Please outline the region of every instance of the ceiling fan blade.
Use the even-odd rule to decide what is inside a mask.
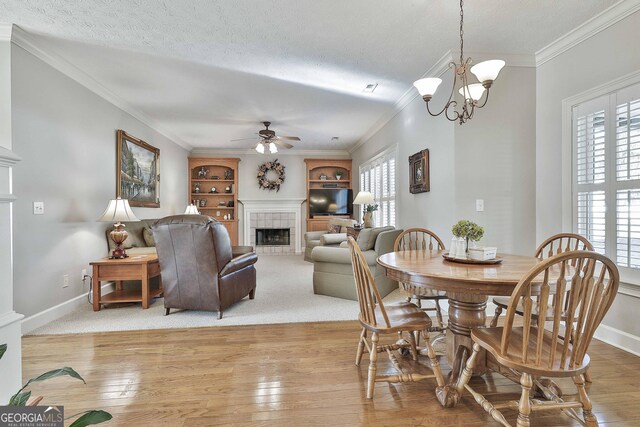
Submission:
[[[250,138],[236,139],[229,141],[232,142],[243,141],[252,140],[256,140],[256,141],[260,138],[254,137]]]
[[[294,147],[294,146],[288,143],[274,139],[276,140],[272,140],[272,142],[279,146],[289,149]]]
[[[299,137],[293,136],[277,136],[276,138],[284,140],[299,141],[301,141]]]

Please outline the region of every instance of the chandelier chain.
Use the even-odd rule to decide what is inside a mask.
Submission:
[[[463,63],[463,56],[464,40],[463,38],[464,34],[463,27],[464,19],[463,4],[463,0],[460,0],[460,65],[464,64]]]

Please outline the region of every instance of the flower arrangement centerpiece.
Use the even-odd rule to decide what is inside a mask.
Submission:
[[[466,247],[468,251],[470,241],[475,242],[479,241],[483,237],[484,233],[484,228],[473,222],[468,220],[461,220],[452,227],[452,232],[455,237],[460,238],[466,239]]]
[[[273,161],[266,162],[259,166],[257,176],[259,186],[261,189],[270,190],[268,191],[274,190],[279,191],[280,185],[284,182],[285,178],[285,166],[280,163],[276,159]],[[276,178],[274,179],[268,179],[268,172],[275,172]]]

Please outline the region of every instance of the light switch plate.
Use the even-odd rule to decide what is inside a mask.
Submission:
[[[43,215],[44,213],[44,202],[33,202],[33,214],[36,215]]]
[[[482,199],[477,199],[476,202],[476,211],[479,212],[483,212],[484,210],[484,200]]]

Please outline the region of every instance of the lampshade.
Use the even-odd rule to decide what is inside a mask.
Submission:
[[[483,95],[485,88],[482,84],[478,83],[467,85],[466,90],[466,95],[463,87],[459,89],[459,93],[466,98],[470,97],[474,101],[478,101]]]
[[[354,205],[364,205],[375,204],[375,201],[373,196],[370,192],[364,191],[360,191],[357,195],[353,202]]]
[[[185,214],[190,215],[199,215],[200,213],[197,208],[194,204],[189,204],[191,205],[188,205],[185,211]]]
[[[110,201],[106,209],[99,219],[98,221],[105,222],[140,221],[135,216],[130,207],[128,199],[117,198]]]
[[[269,149],[270,153],[274,154],[278,152],[276,144],[272,142],[270,142],[269,145]]]
[[[498,74],[505,65],[505,61],[501,60],[488,60],[479,63],[473,66],[470,70],[476,77],[480,82],[493,81],[497,78]]]
[[[256,145],[255,149],[258,153],[263,154],[265,152],[265,148],[262,142],[260,142]]]
[[[442,79],[435,77],[429,77],[425,79],[416,80],[413,84],[418,91],[422,97],[429,96],[433,96],[436,91],[442,82]]]

